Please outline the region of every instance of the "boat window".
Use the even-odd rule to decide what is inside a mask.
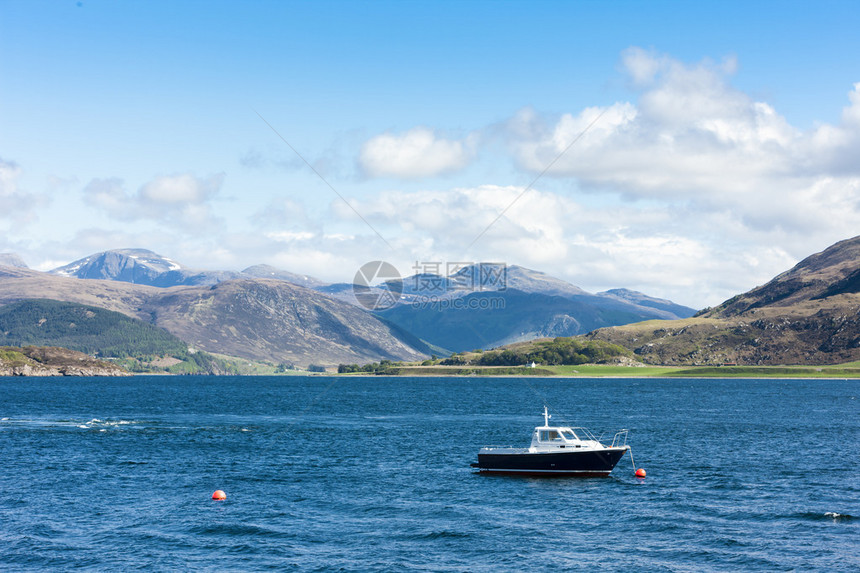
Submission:
[[[577,439],[574,433],[570,431],[562,431],[561,433],[564,438],[568,440],[575,440]]]
[[[544,442],[551,441],[561,441],[561,438],[559,434],[556,430],[540,430],[540,441]]]

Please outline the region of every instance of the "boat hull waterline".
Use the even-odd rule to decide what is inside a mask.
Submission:
[[[484,453],[483,451],[478,454],[478,464],[471,464],[483,473],[490,473],[512,475],[547,476],[607,477],[629,448],[630,447],[608,448],[596,451],[544,452],[529,453],[525,451],[514,453]]]

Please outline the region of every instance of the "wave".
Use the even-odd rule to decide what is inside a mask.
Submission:
[[[92,418],[88,420],[55,418],[15,418],[5,417],[0,420],[0,426],[9,426],[19,428],[41,429],[64,428],[70,428],[88,430],[98,430],[103,431],[111,429],[120,429],[124,427],[135,428],[144,428],[152,424],[151,422],[121,419],[115,420]]]
[[[817,521],[850,521],[857,518],[851,514],[828,511],[823,513],[813,512],[806,512],[794,515],[799,518]]]
[[[140,422],[128,420],[105,420],[94,418],[89,421],[82,424],[77,425],[78,428],[83,429],[98,429],[101,431],[105,431],[109,429],[117,428],[123,426],[135,426],[140,425]]]
[[[466,539],[472,537],[470,534],[466,533],[447,530],[441,530],[439,531],[433,531],[425,533],[407,535],[406,538],[416,540],[427,540],[450,539]]]
[[[256,525],[236,523],[222,523],[220,524],[211,524],[195,527],[191,529],[191,533],[202,535],[248,536],[275,537],[292,537],[292,535],[285,532]]]

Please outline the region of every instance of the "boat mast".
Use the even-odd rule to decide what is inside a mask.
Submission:
[[[547,427],[548,427],[548,422],[549,418],[547,406],[545,404],[544,410],[545,422],[544,426]]]

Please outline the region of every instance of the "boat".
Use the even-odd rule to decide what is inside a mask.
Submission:
[[[488,446],[481,448],[478,454],[478,462],[470,465],[484,473],[535,476],[576,476],[585,477],[598,476],[603,477],[608,476],[619,461],[631,449],[626,443],[628,430],[622,429],[615,434],[611,445],[604,445],[585,428],[549,425],[550,416],[545,405],[544,410],[544,425],[535,427],[530,447],[526,448],[518,448],[506,446]]]

